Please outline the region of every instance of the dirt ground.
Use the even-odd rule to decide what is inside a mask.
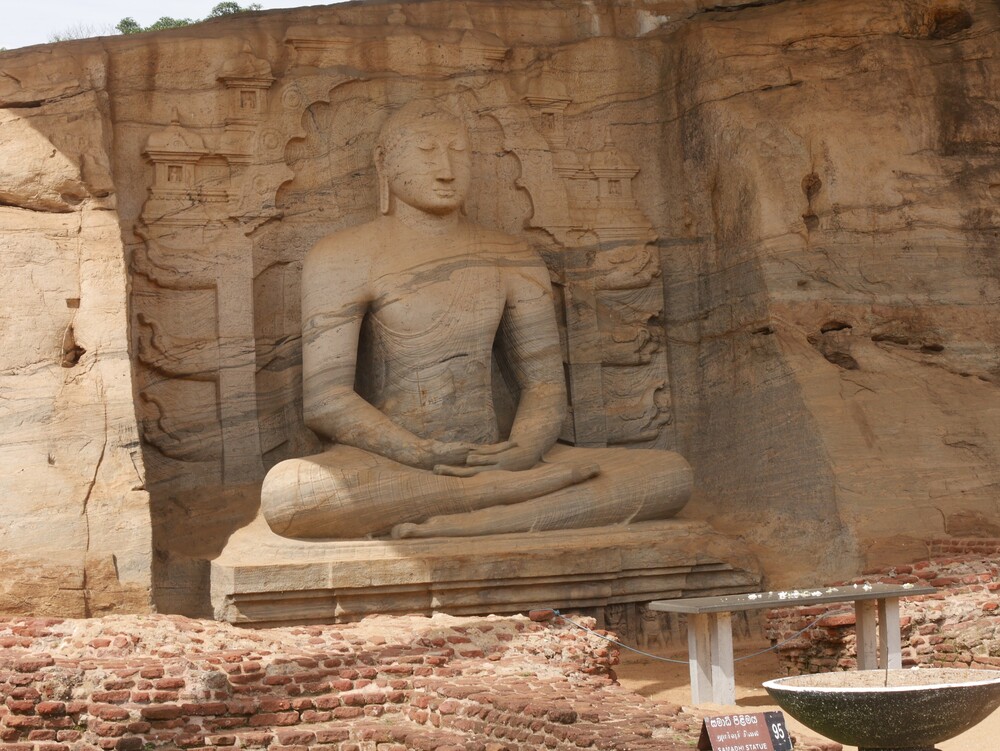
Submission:
[[[620,684],[641,695],[686,706],[691,706],[688,672],[688,666],[659,661],[622,650],[622,662],[616,668]],[[717,711],[721,714],[748,710],[757,712],[781,709],[772,703],[761,682],[782,676],[776,655],[770,652],[735,664],[737,706],[731,707],[708,704],[697,705],[704,711]],[[1000,709],[982,722],[965,733],[938,744],[939,751],[984,751],[997,748],[997,740],[1000,736]],[[767,644],[743,644],[736,647],[736,657],[763,649]],[[793,732],[803,732],[815,737],[819,734],[804,727],[786,714],[786,723]],[[682,649],[658,652],[661,657],[686,660],[686,650]],[[854,747],[845,746],[843,751],[857,751]]]

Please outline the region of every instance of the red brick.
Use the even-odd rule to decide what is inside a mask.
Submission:
[[[184,714],[192,716],[204,716],[223,715],[227,713],[227,704],[223,702],[208,702],[210,703],[188,704],[181,705]]]
[[[294,712],[289,712],[285,713],[262,713],[251,716],[249,720],[249,725],[253,727],[270,726],[285,726],[298,723],[299,718],[298,713]]]
[[[66,706],[64,702],[50,701],[44,701],[38,703],[35,708],[36,713],[43,716],[58,716],[66,714]]]
[[[306,710],[301,713],[301,722],[311,724],[326,723],[332,718],[332,712],[324,711]]]
[[[290,700],[277,698],[265,697],[260,700],[259,705],[261,712],[282,712],[290,710],[292,705]]]
[[[252,715],[256,710],[253,702],[241,700],[242,701],[233,701],[227,702],[227,710],[229,714],[238,715]]]
[[[334,709],[333,712],[333,717],[336,719],[351,719],[363,716],[364,712],[363,707],[352,707],[342,706]]]
[[[108,680],[103,683],[103,688],[110,691],[131,688],[135,686],[135,682],[131,680],[122,680]]]
[[[241,734],[241,745],[243,748],[266,747],[270,744],[274,737],[273,733],[263,732],[249,732]]]
[[[276,736],[279,742],[282,746],[307,745],[311,744],[316,738],[315,732],[299,729],[283,728],[276,731]]]
[[[45,667],[49,667],[55,664],[54,658],[48,654],[32,654],[20,658],[15,661],[13,667],[17,672],[24,673],[33,673]]]
[[[88,724],[88,731],[93,732],[102,737],[120,737],[127,732],[126,724],[120,723],[108,722],[96,720]]]
[[[159,690],[177,689],[182,688],[186,685],[186,681],[182,678],[164,678],[159,680],[154,681],[154,687]]]
[[[123,703],[129,701],[131,693],[127,690],[117,690],[115,691],[110,691],[94,692],[90,697],[93,702],[104,703]]]
[[[257,682],[261,682],[263,677],[263,673],[255,673],[253,674],[238,674],[230,675],[228,679],[231,684],[236,685],[245,685]]]
[[[10,728],[24,729],[37,728],[41,728],[44,724],[42,718],[34,715],[12,715],[7,716],[4,722]]]
[[[315,730],[315,739],[317,743],[335,743],[345,741],[350,738],[350,730],[347,728],[332,728],[328,729]]]
[[[181,707],[173,704],[164,704],[160,705],[150,705],[141,709],[141,714],[145,719],[152,720],[169,720],[178,718],[182,715],[183,711]]]
[[[113,721],[126,719],[130,717],[130,712],[119,705],[109,704],[92,704],[90,708],[90,714],[103,720]]]

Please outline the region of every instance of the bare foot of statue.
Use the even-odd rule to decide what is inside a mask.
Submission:
[[[691,494],[691,469],[676,453],[644,450],[572,448],[555,443],[568,408],[561,349],[548,270],[537,254],[517,239],[464,221],[460,211],[472,177],[469,139],[460,121],[428,103],[410,103],[387,121],[379,136],[375,154],[381,216],[375,221],[326,236],[310,251],[303,265],[303,389],[306,424],[332,447],[320,455],[282,462],[269,471],[262,490],[262,512],[275,533],[298,538],[354,538],[390,533],[395,537],[453,536],[586,527],[672,517]],[[516,378],[520,395],[509,436],[502,436],[493,407],[492,360],[496,351]]]

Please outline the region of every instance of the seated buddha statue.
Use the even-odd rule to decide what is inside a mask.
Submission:
[[[567,392],[553,297],[548,271],[540,257],[517,238],[468,222],[461,210],[472,180],[469,138],[460,120],[427,102],[413,102],[391,116],[380,132],[375,151],[380,213],[374,221],[328,235],[317,242],[304,261],[302,283],[303,384],[305,424],[325,442],[322,454],[282,461],[269,471],[262,487],[262,513],[275,534],[300,539],[461,536],[583,528],[669,518],[689,499],[693,472],[677,453],[655,450],[574,447],[556,443],[567,412]],[[512,423],[503,434],[493,405],[494,349],[502,355],[519,393]]]

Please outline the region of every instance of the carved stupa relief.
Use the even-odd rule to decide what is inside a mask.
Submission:
[[[544,226],[565,245],[564,297],[568,347],[567,366],[573,400],[572,430],[565,437],[580,446],[656,442],[671,419],[666,356],[662,346],[663,330],[658,320],[664,306],[658,254],[652,224],[639,208],[631,186],[640,169],[631,156],[616,146],[609,126],[601,149],[591,152],[571,148],[564,120],[572,100],[556,76],[545,70],[530,79],[523,99],[534,111],[538,129],[551,145],[553,168],[564,184],[567,198],[563,223]]]
[[[261,170],[274,172],[269,163],[259,164],[281,146],[280,140],[261,131],[269,111],[268,92],[274,81],[269,62],[255,56],[246,42],[239,53],[222,64],[218,74],[218,112],[211,127],[185,126],[176,106],[169,126],[148,135],[143,154],[153,166],[152,184],[135,231],[140,241],[133,252],[132,267],[136,277],[132,298],[136,355],[141,367],[137,378],[141,421],[146,441],[163,456],[167,466],[152,481],[171,481],[178,471],[169,467],[170,461],[202,463],[222,482],[248,481],[261,474],[254,405],[256,368],[251,307],[253,278],[252,248],[244,227],[273,216],[273,202],[260,201],[262,186]]]

